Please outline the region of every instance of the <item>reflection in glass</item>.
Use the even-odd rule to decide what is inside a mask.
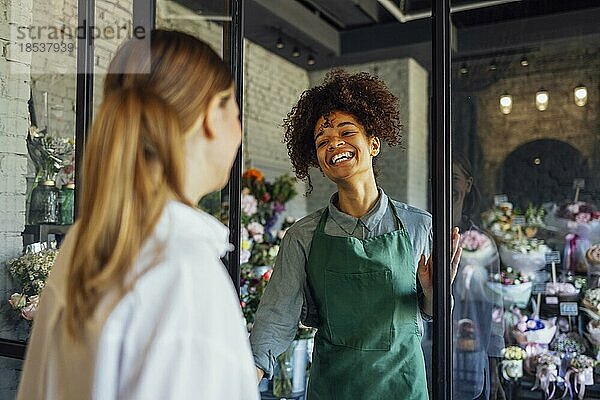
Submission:
[[[453,378],[455,399],[499,399],[503,391],[507,398],[556,398],[563,395],[575,398],[599,398],[597,380],[591,368],[600,348],[597,321],[600,317],[597,261],[595,255],[600,244],[599,179],[598,104],[595,100],[600,60],[597,18],[600,9],[591,3],[545,1],[537,4],[522,2],[496,5],[468,13],[452,14],[457,51],[453,54],[452,117],[453,151],[464,156],[454,158],[454,198],[460,198],[466,182],[479,188],[481,193],[480,209],[471,213],[470,218],[477,229],[474,235],[470,229],[463,234],[463,257],[454,286],[453,336],[454,350]],[[482,267],[477,250],[492,247],[495,264]],[[469,173],[457,166],[466,158],[473,168]],[[495,337],[498,346],[483,345],[486,337]],[[487,307],[473,308],[472,302],[487,303]],[[501,306],[505,314],[499,319],[496,312]],[[569,31],[569,26],[579,26],[577,32]],[[461,71],[468,64],[468,75]],[[480,311],[469,314],[469,307]]]

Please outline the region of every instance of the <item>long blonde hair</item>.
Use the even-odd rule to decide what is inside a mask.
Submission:
[[[136,260],[143,243],[153,230],[169,196],[191,206],[184,194],[184,135],[205,112],[211,99],[218,93],[231,87],[232,78],[227,66],[207,44],[189,35],[173,31],[156,30],[151,33],[150,41],[131,40],[121,47],[110,64],[104,87],[105,95],[94,122],[86,146],[83,164],[83,186],[78,208],[78,231],[67,286],[68,303],[66,309],[67,328],[71,336],[77,339],[87,320],[94,312],[104,294],[110,289],[118,287],[123,295],[131,288],[126,279]]]

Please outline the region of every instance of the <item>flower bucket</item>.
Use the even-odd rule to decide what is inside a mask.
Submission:
[[[520,307],[526,307],[531,296],[532,288],[532,282],[528,282],[515,285],[503,285],[502,283],[494,282],[487,282],[488,287],[497,294],[502,295],[504,306],[508,310],[512,305],[516,305]]]
[[[515,380],[523,377],[523,360],[503,360],[501,364],[502,364],[502,373],[503,377],[507,380]]]

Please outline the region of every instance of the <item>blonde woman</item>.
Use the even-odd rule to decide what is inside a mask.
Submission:
[[[84,157],[83,184],[78,220],[67,237],[42,295],[28,350],[18,396],[20,400],[53,399],[258,399],[251,354],[236,293],[220,260],[227,250],[228,230],[213,218],[193,207],[202,196],[224,186],[241,140],[239,113],[228,68],[206,43],[185,34],[167,31],[152,31],[149,56],[143,52],[148,43],[132,40],[120,49],[111,63],[105,83],[105,96],[91,130]]]

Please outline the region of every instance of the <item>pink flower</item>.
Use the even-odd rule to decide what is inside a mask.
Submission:
[[[579,203],[575,203],[573,204],[569,204],[567,207],[567,211],[568,211],[573,214],[575,214],[579,213],[579,208],[580,204]]]
[[[257,212],[257,207],[258,203],[255,197],[250,194],[246,194],[244,193],[242,194],[241,203],[241,208],[244,213],[248,216],[252,216],[256,214]]]
[[[259,243],[259,244],[264,242],[263,234],[255,234],[257,235],[253,235],[253,238],[254,242]]]
[[[583,212],[578,214],[575,217],[575,221],[578,223],[586,223],[590,221],[591,219],[591,215],[592,214]]]
[[[39,302],[39,296],[35,295],[36,296],[30,296],[28,305],[21,310],[21,316],[25,319],[31,321],[34,319]]]
[[[264,234],[264,226],[261,224],[257,222],[251,222],[247,227],[248,232],[251,236],[262,235]]]
[[[481,248],[488,246],[490,242],[488,238],[483,234],[475,230],[471,230],[464,232],[461,236],[461,246],[464,250],[471,251],[475,251]]]
[[[527,323],[525,322],[519,322],[517,325],[517,329],[521,332],[525,332],[527,329]]]

